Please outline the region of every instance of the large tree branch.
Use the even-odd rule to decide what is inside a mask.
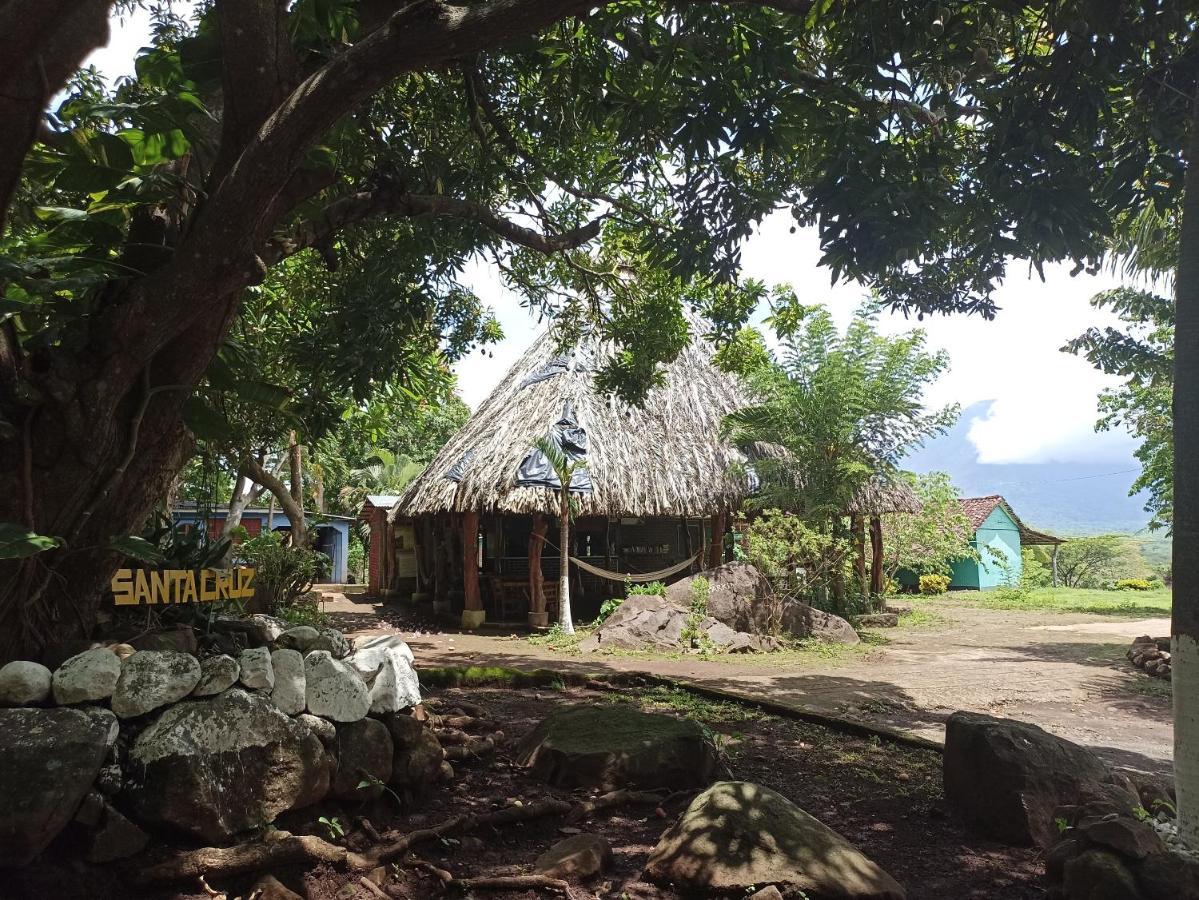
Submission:
[[[304,249],[323,246],[333,239],[338,231],[350,225],[372,218],[388,215],[413,217],[427,215],[457,218],[477,223],[507,240],[548,254],[576,248],[598,236],[603,217],[563,232],[543,233],[516,223],[477,202],[440,195],[413,194],[380,187],[373,191],[357,193],[333,202],[323,212],[318,220],[302,223],[289,236],[274,238],[258,255],[269,266]]]
[[[306,546],[307,539],[306,522],[303,510],[293,497],[287,486],[275,475],[267,470],[251,455],[246,453],[241,460],[241,468],[252,480],[266,488],[280,504],[291,526],[293,546]]]
[[[37,136],[43,113],[51,97],[60,90],[90,51],[107,43],[109,34],[108,14],[114,0],[0,0],[0,115],[0,227],[2,233],[8,207],[19,180],[24,159]]]
[[[287,29],[287,0],[215,0],[221,47],[222,85],[221,137],[220,148],[213,175],[219,180],[254,137],[263,124],[300,81],[298,65]]]

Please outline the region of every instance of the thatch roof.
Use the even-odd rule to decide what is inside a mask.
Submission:
[[[738,509],[748,492],[747,480],[734,464],[745,459],[739,451],[719,436],[722,418],[746,402],[735,378],[712,366],[712,348],[700,337],[695,338],[666,370],[662,386],[652,389],[641,407],[632,407],[594,389],[593,373],[615,351],[612,346],[593,342],[559,359],[553,332],[543,333],[424,471],[404,492],[392,513],[393,517],[464,511],[555,514],[559,506],[556,490],[514,486],[517,469],[536,441],[545,437],[569,401],[589,440],[586,463],[594,490],[576,494],[578,514],[638,517],[699,517]]]
[[[875,477],[860,489],[849,505],[845,513],[853,515],[878,515],[886,513],[919,513],[922,507],[921,501],[907,483],[897,478]]]

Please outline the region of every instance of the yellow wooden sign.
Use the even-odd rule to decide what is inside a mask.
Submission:
[[[113,575],[110,585],[116,605],[169,604],[251,598],[254,594],[255,569],[251,567],[238,567],[227,569],[175,570],[152,570],[121,568]]]

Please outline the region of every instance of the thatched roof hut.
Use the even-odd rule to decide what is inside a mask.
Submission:
[[[694,339],[665,371],[663,383],[650,391],[642,406],[631,406],[594,388],[594,373],[615,350],[611,344],[592,343],[560,356],[553,331],[544,331],[460,430],[400,497],[394,515],[412,517],[442,512],[463,513],[555,514],[558,508],[557,492],[543,487],[517,487],[513,476],[536,441],[544,437],[569,403],[588,438],[586,462],[593,490],[577,494],[578,516],[699,518],[737,510],[749,490],[746,477],[733,465],[744,456],[719,435],[723,417],[746,402],[734,377],[712,366],[712,348],[701,338]]]

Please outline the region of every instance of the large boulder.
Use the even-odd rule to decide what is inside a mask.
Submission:
[[[277,648],[294,650],[303,654],[307,652],[320,635],[316,627],[301,625],[289,629],[279,636],[275,644]]]
[[[904,900],[905,892],[896,881],[841,836],[773,790],[747,782],[718,782],[696,797],[677,821],[664,833],[648,859],[644,875],[652,881],[672,884],[685,892],[744,894],[753,886],[776,885],[822,897]]]
[[[339,630],[327,627],[321,627],[317,636],[308,649],[309,652],[323,650],[329,652],[334,659],[343,659],[351,653],[350,643]]]
[[[623,601],[594,634],[579,645],[583,650],[606,649],[649,649],[678,650],[687,615],[686,611],[661,596],[651,595],[632,595]]]
[[[78,654],[66,660],[52,675],[52,689],[55,702],[60,705],[90,702],[107,699],[115,689],[121,673],[122,663],[118,656],[106,648],[94,648]]]
[[[1114,772],[1090,750],[1053,735],[1032,724],[967,712],[956,712],[948,718],[943,762],[944,788],[947,799],[972,829],[1008,844],[1049,847],[1058,839],[1059,830],[1054,820],[1057,808],[1093,802],[1109,802],[1126,811],[1140,805],[1139,795],[1126,777]]]
[[[418,705],[421,701],[418,676],[413,666],[413,655],[407,644],[398,635],[386,635],[366,640],[345,660],[362,678],[370,689],[370,714],[391,713]]]
[[[333,780],[330,793],[335,797],[359,800],[369,800],[378,798],[392,777],[393,761],[393,743],[387,725],[375,719],[368,718],[341,725],[337,730],[337,771]]]
[[[762,634],[772,634],[772,626],[768,600],[770,593],[769,583],[753,565],[745,562],[731,562],[682,579],[667,588],[667,599],[680,608],[689,608],[695,578],[705,578],[709,584],[707,614],[735,631]]]
[[[308,712],[339,722],[353,722],[365,717],[370,709],[371,704],[370,691],[360,675],[343,661],[333,658],[328,651],[320,650],[309,653],[305,658],[306,699]]]
[[[707,786],[723,769],[714,746],[698,723],[663,715],[645,713],[626,704],[598,706],[576,706],[554,711],[519,743],[516,761],[542,780],[561,787],[597,787],[608,790],[626,786],[680,789]]]
[[[860,637],[849,622],[840,617],[800,602],[794,601],[783,604],[781,611],[782,631],[793,637],[803,639],[809,638],[831,643],[855,645],[860,643]]]
[[[135,739],[129,753],[123,794],[137,822],[169,826],[210,842],[226,841],[236,834],[271,822],[282,812],[316,803],[328,792],[331,766],[318,738],[309,729],[281,712],[266,696],[238,689],[231,689],[210,699],[185,701],[167,709]]]
[[[111,712],[99,709],[44,709],[20,708],[0,710],[0,867],[25,865],[34,859],[71,820],[88,792],[117,736],[118,722]]]
[[[20,660],[9,662],[0,669],[0,707],[15,707],[39,705],[47,701],[51,695],[52,673],[48,668],[36,662]]]
[[[123,662],[120,676],[111,700],[112,711],[122,719],[133,718],[182,699],[190,694],[200,680],[202,667],[194,656],[183,652],[145,650],[130,655]]]

